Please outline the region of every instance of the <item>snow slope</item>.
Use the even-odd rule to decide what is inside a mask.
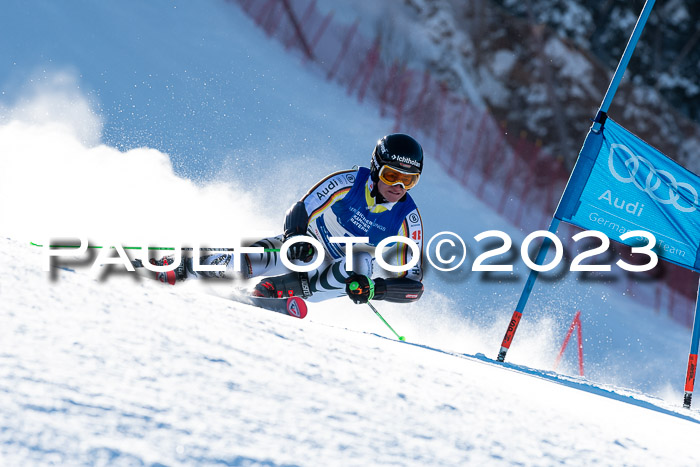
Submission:
[[[454,353],[418,343],[401,343],[371,331],[349,330],[308,319],[303,321],[230,302],[195,290],[155,287],[153,281],[135,282],[134,276],[108,277],[108,286],[83,271],[59,270],[53,283],[38,268],[41,252],[4,238],[0,242],[4,267],[0,368],[0,449],[3,465],[57,464],[62,465],[447,465],[553,465],[696,465],[700,459],[693,442],[700,434],[700,416],[649,396],[515,365],[498,365],[482,356]],[[365,307],[354,309],[355,315],[372,315]]]
[[[233,236],[279,231],[284,210],[329,171],[367,163],[376,138],[391,131],[393,122],[378,118],[376,109],[359,103],[314,74],[261,33],[234,5],[212,0],[203,2],[75,2],[60,7],[50,1],[10,2],[0,21],[0,37],[12,46],[1,50],[0,83],[0,339],[0,463],[8,465],[45,464],[138,464],[318,465],[511,463],[697,464],[691,441],[697,433],[697,412],[678,409],[690,331],[624,299],[599,282],[586,283],[569,274],[562,280],[538,283],[505,366],[495,364],[482,355],[494,358],[526,274],[519,262],[514,275],[487,278],[465,270],[449,275],[428,269],[425,298],[409,307],[380,303],[381,312],[409,343],[398,343],[370,310],[342,300],[312,305],[304,322],[228,302],[190,284],[170,289],[126,273],[92,274],[84,260],[53,276],[41,271],[41,251],[28,242],[84,233],[95,243],[195,241],[223,246]],[[516,243],[524,237],[429,162],[416,194],[428,235],[450,229],[468,241],[471,261],[482,250],[471,237],[489,228],[509,231]],[[576,308],[583,311],[587,381],[548,371]],[[573,373],[577,367],[571,351],[560,371]]]

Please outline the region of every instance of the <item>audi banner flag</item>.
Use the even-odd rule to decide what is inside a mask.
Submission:
[[[639,246],[647,243],[633,238],[623,241],[619,237],[628,231],[641,230],[652,233],[656,239],[655,251],[660,258],[700,272],[700,207],[698,195],[700,191],[700,178],[661,153],[610,119],[606,119],[603,130],[597,133],[590,131],[555,215],[558,219],[589,230],[599,230],[613,240],[632,246]]]

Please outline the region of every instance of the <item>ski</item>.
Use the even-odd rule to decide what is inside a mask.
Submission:
[[[307,304],[301,297],[275,298],[266,298],[235,294],[229,297],[233,301],[280,313],[289,315],[297,318],[302,319],[307,315]]]
[[[236,293],[228,297],[226,297],[236,302],[254,306],[264,309],[292,316],[301,319],[305,317],[308,309],[305,301],[300,297],[274,298],[270,298],[256,297],[248,295],[249,291],[242,291],[242,293]],[[131,261],[133,268],[144,268],[140,259],[135,259]],[[175,271],[167,272],[168,276],[168,283],[175,284]],[[149,271],[147,277],[155,279],[155,274]]]

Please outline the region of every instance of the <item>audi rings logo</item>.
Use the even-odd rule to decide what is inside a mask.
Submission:
[[[619,181],[626,184],[633,183],[637,188],[646,193],[655,200],[663,204],[670,204],[678,210],[687,213],[696,211],[699,202],[698,193],[693,186],[687,183],[677,181],[673,175],[667,171],[657,169],[646,159],[633,153],[629,148],[622,144],[612,143],[608,163],[611,174]],[[616,149],[627,154],[622,156],[628,176],[620,175],[614,167],[614,153]],[[636,178],[641,168],[640,179],[644,179],[644,171],[649,170],[643,184]],[[690,206],[685,206],[679,203],[682,198]],[[681,190],[686,191],[690,196],[681,196]]]

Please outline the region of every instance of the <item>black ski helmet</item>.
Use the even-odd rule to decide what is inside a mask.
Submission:
[[[423,166],[423,151],[421,146],[415,139],[408,135],[399,133],[386,135],[378,141],[372,155],[371,166],[370,166],[372,178],[375,183],[378,179],[379,172],[384,165],[388,165],[404,172],[421,174]]]

